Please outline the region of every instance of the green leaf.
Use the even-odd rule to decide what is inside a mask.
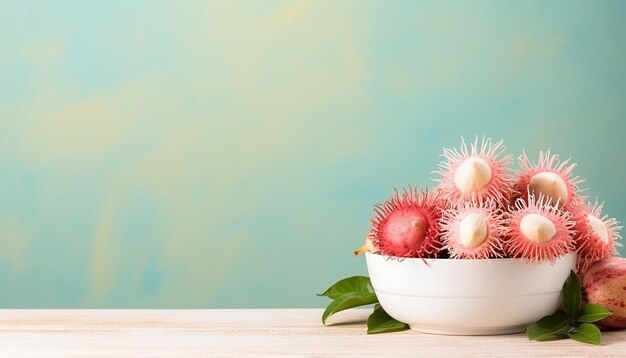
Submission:
[[[369,277],[365,276],[353,276],[341,280],[337,282],[331,286],[324,292],[317,296],[326,296],[332,299],[336,299],[345,294],[350,293],[374,293]]]
[[[571,328],[570,324],[571,320],[566,314],[559,312],[558,313],[544,317],[537,322],[529,325],[526,328],[526,334],[530,340],[537,340],[541,341],[565,338],[567,333]]]
[[[585,322],[587,323],[596,322],[612,315],[610,311],[604,307],[600,305],[589,303],[582,307],[580,314],[577,319],[578,322]]]
[[[369,334],[373,334],[389,332],[395,332],[405,330],[409,328],[407,324],[401,322],[394,319],[388,315],[380,305],[376,305],[373,313],[369,317],[367,323],[368,328],[367,333]]]
[[[562,300],[565,311],[568,315],[568,316],[572,321],[575,320],[578,315],[580,310],[582,294],[581,291],[581,285],[580,280],[576,274],[571,270],[569,277],[565,282],[563,286]]]
[[[601,332],[598,327],[593,324],[589,323],[583,323],[573,331],[568,333],[569,337],[580,342],[593,344],[597,345],[601,345]]]
[[[350,308],[366,305],[373,304],[378,302],[376,295],[374,293],[352,292],[353,293],[348,293],[341,296],[336,299],[328,305],[322,316],[322,321],[325,325],[327,318],[336,313]]]

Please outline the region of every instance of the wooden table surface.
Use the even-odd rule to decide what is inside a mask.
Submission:
[[[320,320],[322,309],[238,309],[234,310],[0,310],[0,357],[184,357],[307,356],[311,357],[334,356],[374,357],[391,356],[425,356],[458,357],[465,356],[498,357],[503,356],[626,357],[626,331],[604,333],[602,346],[587,345],[568,340],[545,342],[529,341],[523,334],[494,336],[470,337],[431,335],[408,331],[388,334],[366,335],[365,321],[370,310],[352,310],[339,313],[330,319],[331,326],[323,326]]]

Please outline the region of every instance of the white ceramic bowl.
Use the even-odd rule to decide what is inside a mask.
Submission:
[[[427,333],[459,335],[486,335],[522,332],[526,325],[554,312],[559,305],[562,286],[575,264],[576,256],[573,252],[560,258],[553,264],[547,262],[532,266],[518,259],[469,260],[405,258],[400,260],[377,254],[367,253],[366,257],[368,270],[373,287],[381,305],[390,316],[409,325],[414,330]]]

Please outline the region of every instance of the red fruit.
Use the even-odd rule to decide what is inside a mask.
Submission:
[[[576,200],[570,206],[575,223],[574,230],[574,237],[578,254],[578,258],[577,267],[579,272],[584,272],[595,262],[617,254],[616,246],[621,246],[616,240],[620,239],[619,231],[621,227],[615,218],[609,218],[608,215],[602,215],[603,202],[599,204],[597,200],[593,203]]]
[[[437,196],[410,188],[400,195],[397,191],[385,202],[375,206],[376,217],[371,220],[372,230],[371,241],[381,254],[402,257],[419,257],[424,258],[436,256],[441,246],[439,239],[439,226],[438,221],[441,215],[441,201]]]
[[[621,257],[609,257],[593,264],[582,276],[582,283],[589,303],[599,304],[607,308],[613,315],[598,322],[603,327],[611,329],[622,329],[626,328],[626,259]]]

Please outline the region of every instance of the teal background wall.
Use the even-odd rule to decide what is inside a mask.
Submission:
[[[524,147],[531,156],[547,147],[580,163],[576,173],[587,179],[588,193],[606,201],[606,213],[626,222],[626,46],[626,2],[537,1],[533,2],[299,1],[40,1],[0,1],[0,307],[320,307],[328,302],[313,295],[341,277],[366,272],[363,258],[352,258],[352,250],[362,243],[374,203],[384,200],[395,186],[428,186],[443,146],[457,146],[461,136],[485,135],[504,139],[516,157]]]

